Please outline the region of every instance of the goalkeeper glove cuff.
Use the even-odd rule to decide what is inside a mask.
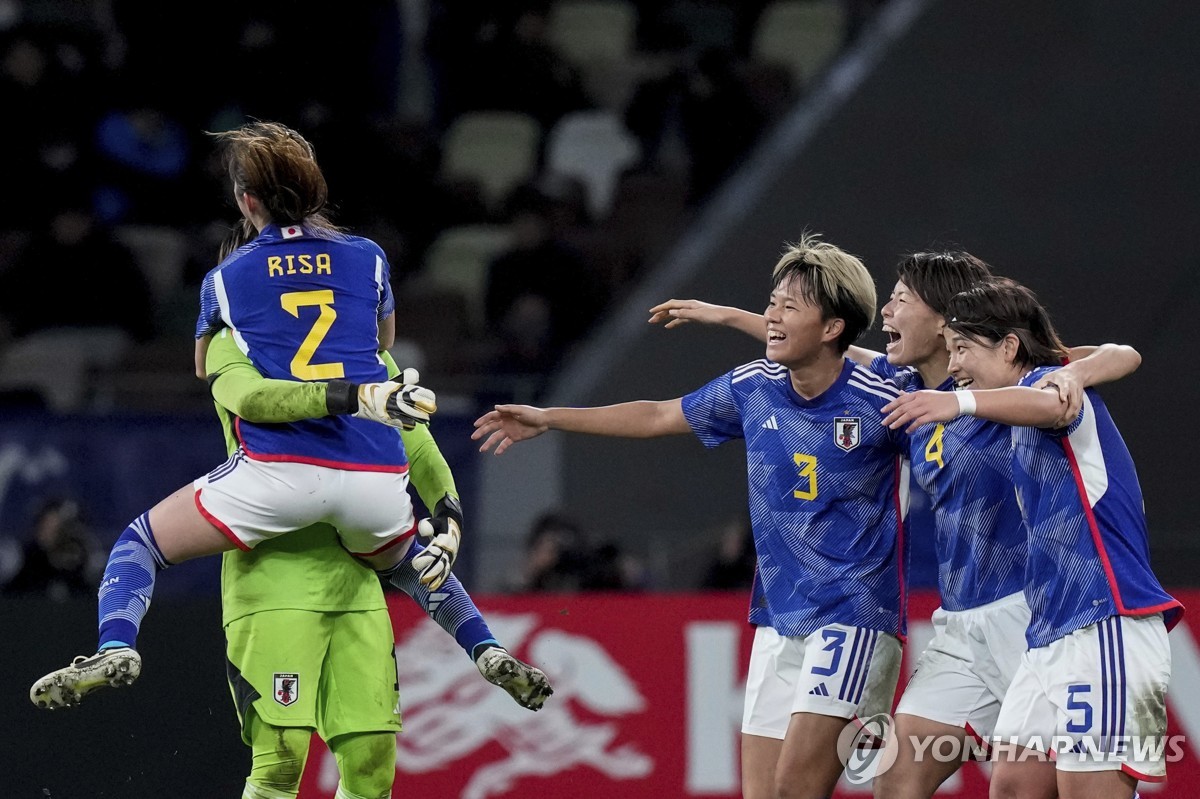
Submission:
[[[328,414],[332,416],[357,413],[359,409],[358,385],[344,380],[331,380],[326,383],[326,409]]]

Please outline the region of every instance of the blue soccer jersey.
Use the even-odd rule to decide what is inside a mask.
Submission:
[[[837,381],[820,396],[808,401],[794,392],[787,368],[764,359],[741,366],[682,398],[683,411],[696,436],[709,448],[732,439],[745,439],[751,520],[758,562],[750,609],[750,623],[771,626],[782,635],[804,636],[834,622],[904,635],[906,609],[903,566],[903,519],[907,509],[906,436],[883,427],[881,408],[898,394],[896,387],[847,360]]]
[[[377,354],[378,323],[394,311],[387,258],[376,244],[364,238],[294,226],[283,228],[271,224],[254,240],[235,251],[204,278],[201,291],[201,310],[195,334],[199,339],[227,326],[257,369],[269,378],[315,381],[343,379],[359,383],[387,380],[387,369]],[[257,460],[303,462],[343,469],[399,472],[407,469],[407,459],[398,431],[369,421],[342,415],[290,423],[258,424],[239,419],[235,428],[240,444],[248,456]]]
[[[1166,593],[1151,570],[1143,498],[1132,459],[1100,396],[1089,388],[1079,417],[1066,429],[1050,430],[1028,427],[1012,427],[1013,470],[1021,507],[1029,530],[1029,555],[1025,593],[1033,615],[1026,639],[1030,647],[1042,647],[1081,628],[1115,615],[1137,616],[1163,612],[1169,629],[1179,618],[1183,605]],[[1030,386],[1057,367],[1039,367],[1023,377],[1021,385]]]
[[[914,479],[929,498],[935,529],[935,548],[939,563],[939,588],[942,608],[956,612],[984,605],[1023,590],[1028,547],[1027,534],[1013,488],[1010,426],[972,417],[960,417],[948,423],[922,425],[910,434],[910,457]],[[872,372],[894,380],[903,391],[918,391],[926,387],[915,369],[896,369],[881,355],[871,363]],[[953,391],[953,379],[947,379],[936,390]]]

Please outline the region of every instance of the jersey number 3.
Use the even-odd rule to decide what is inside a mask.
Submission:
[[[319,313],[310,330],[292,359],[290,364],[292,373],[298,379],[307,381],[343,378],[345,374],[343,362],[313,364],[311,360],[335,321],[337,314],[333,307],[334,295],[332,290],[316,290],[283,293],[280,298],[283,309],[294,317],[299,318],[299,308],[309,306],[319,306]]]
[[[798,488],[793,491],[794,498],[798,499],[811,500],[816,498],[818,493],[817,478],[817,458],[811,454],[794,453],[794,461],[798,469],[798,477],[808,479],[807,488]]]

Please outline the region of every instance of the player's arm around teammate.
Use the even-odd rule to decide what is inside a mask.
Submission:
[[[900,664],[903,589],[898,567],[902,439],[879,425],[880,408],[897,391],[842,356],[874,316],[875,289],[860,260],[810,235],[785,250],[775,267],[764,327],[766,358],[739,366],[680,399],[630,402],[595,408],[539,408],[504,404],[478,418],[473,438],[498,455],[513,444],[552,429],[603,435],[644,438],[692,432],[709,448],[737,438],[746,440],[752,523],[759,565],[749,619],[756,627],[744,707],[741,743],[743,797],[747,799],[816,799],[831,794],[843,770],[836,743],[849,721],[889,710]],[[846,518],[855,518],[854,531],[844,527]]]
[[[504,648],[496,641],[460,581],[450,573],[446,555],[432,555],[419,543],[411,542],[412,553],[403,558],[416,571],[415,579],[393,580],[393,584],[412,599],[461,644],[486,679],[504,688],[522,706],[536,711],[553,692],[541,671],[513,659],[519,666],[492,663],[500,656],[490,650]],[[291,421],[322,416],[332,408],[345,412],[349,398],[356,394],[353,386],[267,379],[261,375],[224,332],[214,337],[206,367],[214,400],[237,416],[255,421]],[[413,424],[412,415],[421,411],[409,407],[398,415],[393,405],[391,418],[381,422],[398,428],[410,458],[411,483],[433,515],[422,524],[423,535],[438,534],[451,524],[456,528],[456,541],[463,521],[458,492],[449,466],[426,424]],[[415,370],[400,370],[386,351],[380,352],[392,377],[401,378],[404,386],[416,383]],[[433,606],[448,612],[430,611],[431,591],[439,591],[447,596]],[[430,570],[443,565],[445,570],[436,572],[431,580]],[[457,607],[462,613],[449,614]]]
[[[991,736],[1003,697],[1018,665],[1030,614],[1022,593],[1026,539],[1012,487],[1008,428],[1002,425],[968,421],[943,429],[921,431],[909,441],[914,478],[931,499],[942,603],[934,615],[935,638],[921,655],[896,713],[888,754],[880,758],[889,765],[874,780],[875,795],[881,799],[928,799],[965,762],[963,757],[930,757],[928,742],[953,742],[961,754]],[[897,281],[880,315],[888,339],[886,354],[851,346],[846,355],[883,377],[896,379],[907,392],[930,386],[949,392],[955,387],[949,377],[949,356],[943,335],[945,311],[952,296],[993,278],[989,265],[964,251],[934,251],[906,254],[897,266]],[[1073,418],[1081,408],[1083,387],[1121,378],[1135,370],[1141,359],[1132,348],[1108,344],[1101,347],[1079,347],[1070,351],[1072,366],[1057,373],[1056,387],[1064,405],[1063,418]],[[694,300],[670,300],[652,308],[650,321],[671,329],[692,322],[730,327],[762,340],[767,332],[762,315]]]
[[[1013,476],[1029,536],[1030,557],[1025,591],[1031,611],[1026,650],[1002,705],[996,725],[992,798],[1060,796],[1067,799],[1130,799],[1139,780],[1160,781],[1166,777],[1161,745],[1166,731],[1166,695],[1171,669],[1167,631],[1183,613],[1181,604],[1164,591],[1150,568],[1144,508],[1132,459],[1098,393],[1088,390],[1080,413],[1065,426],[1057,424],[1059,400],[1052,385],[1037,390],[1033,385],[1058,375],[1064,350],[1046,313],[1028,289],[1010,281],[993,283],[955,296],[948,314],[952,374],[966,389],[946,398],[927,391],[905,396],[888,406],[885,423],[899,429],[971,415],[1012,425]]]

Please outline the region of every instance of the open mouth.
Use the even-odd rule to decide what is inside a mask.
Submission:
[[[786,335],[780,331],[774,330],[768,330],[767,335],[767,344],[770,345],[779,343],[786,339]]]
[[[888,352],[899,344],[902,338],[901,334],[894,329],[888,326],[884,326],[882,329],[888,338],[885,348]]]
[[[956,389],[961,390],[967,389],[974,383],[973,378],[967,377],[957,378],[956,377],[955,384]]]

